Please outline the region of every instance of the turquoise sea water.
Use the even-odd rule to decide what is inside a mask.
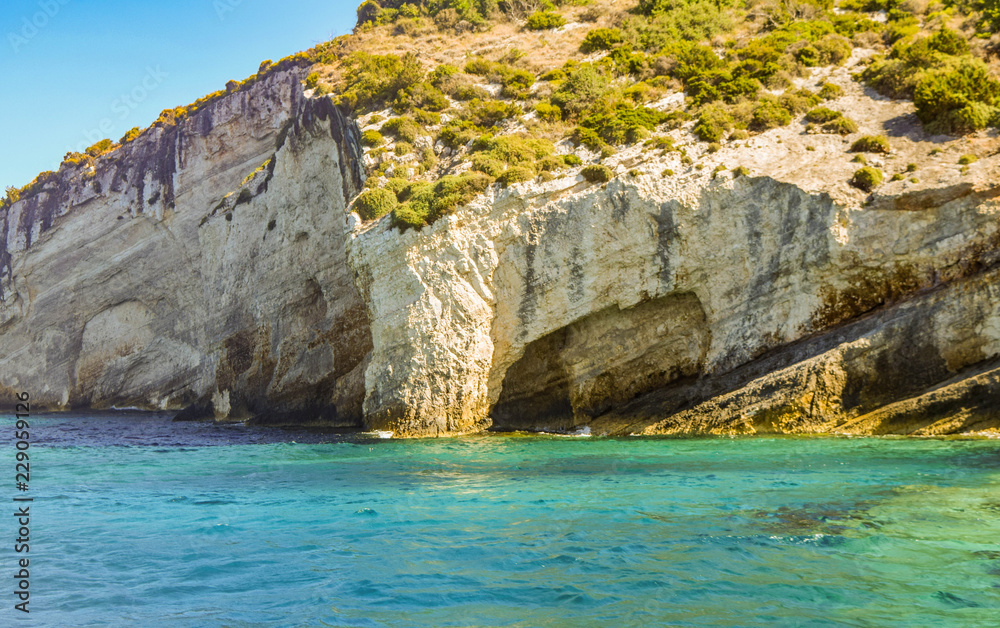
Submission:
[[[397,441],[172,422],[161,417],[34,418],[31,436],[31,615],[13,612],[12,586],[0,587],[0,625],[85,626],[1000,626],[1000,441],[807,438],[620,439],[495,436],[455,439]],[[0,519],[4,581],[13,582],[15,521]],[[0,468],[9,468],[8,504],[13,495],[12,420],[4,419]]]

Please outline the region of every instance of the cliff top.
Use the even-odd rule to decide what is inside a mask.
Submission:
[[[148,130],[133,129],[117,142],[102,140],[83,153],[67,153],[60,170],[92,170],[95,162],[153,129],[169,127],[279,71],[301,70],[308,95],[330,98],[355,116],[363,130],[368,189],[353,206],[366,221],[391,213],[394,225],[418,228],[453,210],[495,183],[506,185],[578,172],[597,183],[623,171],[664,176],[764,173],[859,203],[871,193],[908,194],[930,188],[976,185],[992,166],[1000,120],[1000,34],[1000,11],[995,0],[943,4],[918,0],[827,0],[795,2],[764,0],[582,0],[557,4],[546,1],[409,2],[368,0],[359,7],[356,31],[275,63],[264,61],[257,74],[184,107],[165,110]],[[56,174],[43,173],[21,189],[8,188],[3,207],[39,192]],[[655,174],[634,167],[658,155]]]

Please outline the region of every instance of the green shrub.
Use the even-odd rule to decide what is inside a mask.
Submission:
[[[393,224],[403,228],[417,228],[430,223],[453,211],[455,207],[467,203],[481,193],[492,183],[493,179],[487,175],[480,172],[471,172],[460,175],[446,175],[434,183],[424,182],[413,182],[399,192],[398,197],[400,204],[393,209]]]
[[[93,157],[97,157],[111,151],[114,147],[113,141],[109,139],[103,139],[87,148],[85,153]]]
[[[973,154],[966,154],[959,157],[958,164],[962,165],[966,165],[971,164],[978,161],[978,157]]]
[[[733,169],[732,171],[735,177],[744,176],[749,176],[750,170],[744,166],[741,165]]]
[[[667,152],[675,150],[674,141],[670,136],[659,136],[647,141],[653,149],[668,151]]]
[[[406,155],[413,151],[413,145],[407,142],[399,141],[394,145],[394,153],[398,156]]]
[[[376,108],[395,100],[400,92],[420,82],[424,74],[422,66],[414,53],[408,53],[402,57],[394,55],[374,55],[357,50],[342,59],[342,67],[344,71],[345,87],[338,102],[354,111]]]
[[[384,138],[381,133],[375,130],[367,130],[361,133],[361,143],[366,146],[373,147],[377,147],[383,145],[385,142]]]
[[[850,152],[886,153],[887,154],[892,150],[886,136],[882,135],[876,136],[864,136],[854,141],[850,148]]]
[[[597,132],[592,129],[578,126],[574,129],[571,137],[576,144],[585,146],[593,150],[601,150],[607,146],[604,141]]]
[[[316,88],[319,83],[320,76],[319,76],[318,72],[311,72],[306,77],[304,85],[306,89],[312,89]]]
[[[898,181],[906,179],[902,173],[895,173],[890,179],[891,182]]]
[[[858,126],[854,121],[844,116],[841,116],[822,125],[822,130],[827,133],[838,134],[842,136],[849,135],[858,131]]]
[[[638,7],[639,12],[652,17],[642,34],[643,43],[646,48],[658,50],[671,43],[682,41],[701,41],[731,30],[735,24],[733,18],[736,3],[729,0],[661,0],[649,1],[643,0]]]
[[[693,116],[685,110],[677,109],[666,114],[663,119],[663,123],[667,128],[672,130],[680,128],[685,123],[691,120]]]
[[[535,109],[537,115],[540,120],[551,122],[561,120],[562,116],[562,112],[559,107],[548,102],[543,101],[536,104]]]
[[[427,224],[430,213],[430,208],[429,204],[416,204],[409,202],[399,203],[393,210],[392,213],[393,224],[404,229],[409,228],[418,228]]]
[[[433,86],[444,91],[444,86],[448,84],[448,80],[460,73],[460,69],[455,66],[447,64],[441,64],[427,75],[427,79]]]
[[[820,53],[818,49],[812,45],[807,45],[795,51],[795,57],[799,63],[807,67],[813,67],[821,65],[820,58]]]
[[[425,172],[433,169],[436,165],[438,160],[434,150],[428,147],[422,150],[419,165]]]
[[[883,31],[883,38],[888,45],[917,34],[920,28],[919,22],[914,16],[906,16],[904,19],[889,21],[886,25]]]
[[[979,11],[980,19],[978,26],[982,35],[988,35],[996,32],[1000,32],[1000,0],[975,0],[972,5]]]
[[[547,11],[539,11],[530,15],[527,20],[527,28],[530,30],[544,30],[557,28],[563,26],[566,22],[565,18],[556,13]]]
[[[812,123],[821,124],[823,132],[846,135],[857,132],[857,125],[851,120],[847,118],[840,112],[835,111],[825,107],[821,107],[810,110],[806,115],[806,119]]]
[[[610,181],[614,176],[611,169],[601,164],[594,164],[584,167],[581,171],[581,175],[588,181],[592,183],[602,183]]]
[[[851,185],[865,192],[870,192],[882,182],[883,176],[880,170],[866,165],[855,172],[850,182]]]
[[[467,62],[464,68],[464,71],[469,74],[478,75],[486,77],[495,72],[495,69],[498,64],[481,57],[476,57]]]
[[[466,204],[484,191],[494,181],[490,176],[477,172],[471,172],[460,175],[447,175],[438,180],[434,186],[434,200],[431,207],[431,219],[433,220],[450,213],[458,206]]]
[[[596,28],[588,32],[580,46],[580,51],[584,53],[589,53],[602,50],[609,50],[622,42],[622,32],[616,28]]]
[[[466,107],[462,114],[464,118],[479,127],[486,129],[493,127],[506,119],[520,116],[523,112],[517,105],[498,100],[473,100]]]
[[[947,28],[942,28],[927,39],[927,44],[931,49],[947,55],[958,56],[968,54],[970,50],[968,43],[963,37],[956,32]]]
[[[504,74],[502,81],[503,89],[503,95],[513,98],[520,99],[527,98],[529,88],[535,83],[535,76],[526,70],[520,69],[516,69]]]
[[[995,113],[994,107],[1000,104],[1000,82],[992,78],[985,63],[972,57],[965,57],[949,67],[932,70],[924,74],[917,83],[913,97],[918,116],[929,132],[936,133],[962,133],[984,128],[989,125]]]
[[[522,166],[512,166],[497,177],[497,182],[505,186],[518,182],[531,181],[536,175],[532,169]]]
[[[827,82],[823,84],[818,94],[821,99],[826,100],[830,100],[838,98],[843,95],[843,89],[838,85]]]
[[[536,161],[533,165],[534,170],[540,172],[549,172],[563,169],[567,165],[562,157],[554,154],[548,155]]]
[[[422,126],[432,126],[440,124],[441,118],[439,113],[431,111],[427,111],[417,108],[411,111],[412,116],[417,123]]]
[[[468,120],[453,120],[444,126],[437,138],[452,149],[457,149],[462,146],[473,140],[482,133],[483,129],[477,126]]]
[[[89,164],[93,163],[93,158],[90,154],[75,152],[67,152],[64,156],[62,163],[68,166],[77,166],[84,163]]]
[[[396,206],[398,201],[395,194],[390,190],[383,188],[365,190],[357,197],[354,203],[354,209],[364,221],[368,221],[375,220],[391,212]]]
[[[527,96],[527,91],[535,81],[535,75],[523,69],[517,69],[505,63],[491,61],[478,57],[467,62],[465,69],[466,73],[482,76],[492,82],[501,83],[504,88],[504,94],[511,97],[522,99]]]
[[[401,141],[412,143],[415,141],[420,131],[420,126],[411,118],[407,116],[400,116],[389,120],[384,123],[380,129],[382,134],[392,136]]]
[[[132,141],[136,138],[142,133],[142,129],[138,127],[134,127],[126,132],[124,136],[119,140],[118,144],[125,144]]]
[[[398,197],[402,191],[412,184],[408,179],[400,177],[394,177],[387,180],[382,188],[388,190]]]
[[[459,85],[454,91],[449,94],[455,99],[461,101],[470,101],[476,99],[484,100],[490,98],[490,93],[485,89],[479,86],[470,84]]]
[[[783,107],[776,101],[769,99],[759,101],[753,111],[748,127],[751,131],[762,132],[770,129],[788,125],[791,121],[791,115],[788,110]]]
[[[931,48],[928,38],[921,38],[912,42],[902,41],[894,45],[888,57],[876,56],[873,61],[860,75],[863,80],[881,94],[894,98],[912,98],[916,84],[926,70],[940,67],[948,61],[948,57]]]
[[[482,152],[473,154],[471,158],[472,169],[478,171],[483,172],[489,176],[496,177],[503,173],[506,167],[504,162],[489,153]]]
[[[458,100],[471,100],[475,98],[489,98],[489,93],[484,89],[476,85],[455,66],[444,64],[439,66],[428,75],[428,82],[442,92]]]
[[[849,40],[845,37],[841,35],[831,33],[824,36],[814,43],[813,46],[817,51],[818,55],[817,57],[818,65],[842,65],[852,53],[852,46]]]
[[[842,117],[843,113],[824,107],[819,107],[809,111],[805,116],[808,121],[821,124],[832,121],[838,118]]]
[[[703,75],[725,67],[725,63],[715,52],[711,47],[689,42],[680,42],[672,47],[670,57],[674,61],[669,73],[674,77],[682,81],[687,85],[698,79]],[[759,40],[752,40],[752,45]]]
[[[635,143],[664,120],[665,114],[654,109],[643,107],[637,107],[626,101],[620,101],[614,104],[608,103],[601,103],[595,106],[592,112],[579,122],[581,127],[592,130],[606,143],[615,145]]]
[[[608,55],[597,62],[600,66],[610,64],[618,74],[629,74],[638,75],[644,73],[649,63],[649,59],[644,53],[638,52],[634,52],[631,46],[626,45],[616,48]]]
[[[716,142],[721,140],[729,129],[732,128],[733,122],[732,118],[726,110],[720,107],[714,106],[708,106],[702,110],[695,126],[692,131],[697,137],[703,141],[710,142]]]
[[[781,94],[778,98],[778,104],[790,113],[794,115],[800,115],[821,102],[821,98],[817,95],[805,89],[801,89],[794,92],[788,92]]]
[[[379,18],[383,11],[382,7],[374,0],[367,0],[357,7],[357,24],[361,25],[369,23],[378,23]]]
[[[447,109],[450,105],[444,93],[429,82],[418,82],[397,92],[396,97],[392,104],[393,110],[400,114],[413,109],[418,109],[437,112]]]
[[[877,32],[881,29],[881,25],[863,14],[856,12],[848,12],[839,14],[827,15],[834,29],[837,33],[846,37],[852,37],[858,33],[869,32]],[[846,6],[842,3],[841,8],[846,10]]]
[[[551,101],[562,110],[564,117],[573,117],[588,109],[595,103],[601,100],[610,88],[610,79],[606,74],[598,70],[590,63],[581,65],[572,72],[552,96]]]
[[[566,165],[571,167],[581,165],[583,160],[575,154],[570,153],[562,156],[563,160]]]
[[[517,180],[527,180],[534,177],[540,171],[561,169],[564,165],[563,160],[554,155],[554,146],[547,140],[522,136],[506,136],[496,137],[485,135],[474,142],[472,148],[473,153],[471,158],[473,170],[482,172],[492,177],[498,177],[503,184],[515,181],[511,177],[521,177],[526,169],[531,175]],[[503,174],[517,167],[518,174]]]

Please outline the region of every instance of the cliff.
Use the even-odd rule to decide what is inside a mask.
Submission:
[[[485,428],[568,430],[584,426],[608,434],[797,432],[948,433],[997,427],[1000,336],[997,283],[999,189],[960,188],[950,202],[919,209],[897,208],[906,193],[880,197],[880,206],[841,205],[824,192],[811,192],[771,177],[701,174],[671,186],[658,176],[619,177],[600,187],[574,176],[492,194],[421,232],[398,233],[385,222],[356,233],[350,256],[369,306],[375,348],[368,373],[365,411],[371,426],[408,434],[469,432]]]
[[[356,69],[371,59],[349,55],[370,30],[341,41],[341,61],[321,60],[313,68],[283,67],[214,99],[171,124],[160,123],[91,162],[65,164],[0,212],[0,381],[7,392],[29,390],[38,410],[134,407],[178,411],[178,417],[388,430],[398,436],[457,435],[493,428],[631,434],[844,433],[946,434],[1000,430],[1000,139],[995,128],[944,136],[921,124],[907,100],[887,99],[854,79],[872,65],[874,51],[859,44],[835,64],[801,67],[780,103],[790,113],[777,124],[758,122],[777,97],[738,101],[731,110],[682,115],[692,87],[660,80],[646,106],[611,103],[621,120],[637,120],[611,149],[615,121],[582,116],[571,140],[564,120],[539,122],[565,94],[577,69],[503,97],[460,105],[461,91],[506,95],[518,74],[496,62],[449,92],[457,70],[397,89],[395,100],[358,104],[378,91]],[[844,125],[834,133],[818,130],[794,99],[814,99],[820,85]],[[887,181],[859,185],[856,139],[884,133],[892,146],[868,151],[865,167],[899,173]],[[587,31],[570,23],[550,36],[579,47]],[[707,122],[733,115],[719,141],[705,141]],[[441,87],[439,113],[411,105]],[[418,62],[387,58],[377,73]],[[541,99],[532,111],[515,105],[526,98]]]
[[[98,159],[92,167],[65,167],[36,195],[13,204],[3,215],[1,323],[0,380],[7,389],[29,391],[37,410],[123,407],[186,410],[185,416],[360,425],[364,370],[371,343],[365,311],[346,263],[343,233],[343,208],[362,185],[355,125],[326,99],[310,100],[303,96],[300,71],[276,72],[249,88],[226,96],[175,125],[155,126],[135,140]]]

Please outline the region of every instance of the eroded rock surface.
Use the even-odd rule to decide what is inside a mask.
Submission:
[[[690,172],[687,176],[623,175],[600,187],[578,177],[492,190],[485,198],[421,231],[399,232],[386,220],[365,229],[356,227],[350,255],[369,307],[375,344],[368,372],[365,412],[374,426],[406,435],[469,432],[490,425],[503,429],[571,429],[583,426],[611,434],[800,432],[939,433],[1000,427],[1000,395],[992,362],[1000,353],[1000,295],[995,288],[1000,237],[996,160],[959,185],[942,178],[931,191],[887,193],[870,198],[816,191],[817,182]],[[658,173],[664,164],[653,159],[642,170]]]
[[[355,126],[325,99],[304,98],[298,71],[277,72],[250,88],[228,95],[175,126],[158,126],[98,161],[94,170],[64,169],[42,193],[14,204],[3,218],[0,380],[9,388],[29,391],[37,409],[132,407],[151,409],[185,409],[184,417],[360,425],[364,370],[371,345],[366,312],[346,263],[343,209],[362,184]]]

